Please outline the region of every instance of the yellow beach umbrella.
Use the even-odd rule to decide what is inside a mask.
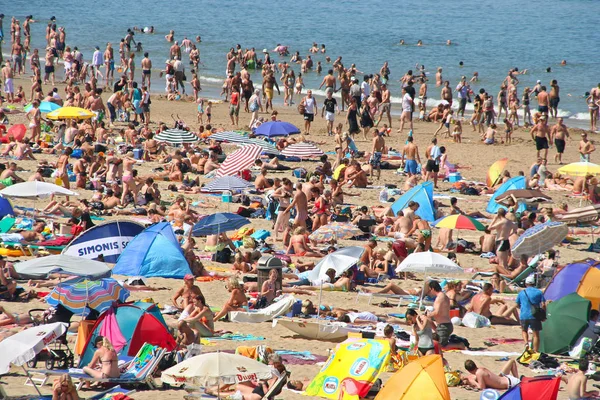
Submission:
[[[575,162],[577,163],[572,163],[564,166],[558,169],[559,173],[574,176],[600,175],[600,165],[592,163],[586,162]]]
[[[486,182],[488,187],[494,186],[498,181],[505,167],[508,162],[508,158],[503,158],[493,163],[490,167],[488,171]]]
[[[57,110],[51,112],[46,115],[50,119],[58,120],[61,119],[90,119],[96,115],[93,112],[79,107],[64,107]]]

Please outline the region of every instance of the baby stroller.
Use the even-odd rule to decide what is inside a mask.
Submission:
[[[38,362],[44,361],[46,369],[64,369],[73,368],[74,364],[74,354],[70,349],[68,345],[66,336],[67,332],[49,344],[31,360],[27,362],[28,367],[33,369],[36,368]],[[48,310],[42,309],[33,309],[28,312],[35,326],[58,322],[63,322],[69,324],[73,313],[60,304],[56,307],[52,307]]]

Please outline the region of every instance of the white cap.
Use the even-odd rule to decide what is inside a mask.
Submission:
[[[534,274],[531,274],[525,279],[525,283],[529,285],[534,285],[535,283],[535,278]]]
[[[266,48],[264,49],[263,50],[263,51],[261,52],[266,53],[268,52]]]
[[[541,82],[541,80],[537,80],[537,83],[540,84]]]

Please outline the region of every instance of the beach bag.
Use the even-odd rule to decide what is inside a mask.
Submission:
[[[455,387],[460,385],[461,381],[460,372],[458,371],[447,371],[445,372],[445,376],[446,382],[448,387]]]
[[[533,305],[527,294],[525,289],[524,293],[528,300],[531,305],[531,313],[535,319],[542,322],[546,320],[546,310],[541,307],[538,305]]]
[[[304,168],[300,167],[293,170],[293,176],[296,178],[301,179],[305,179],[307,176],[307,170]]]
[[[517,358],[517,362],[525,366],[527,366],[533,361],[537,361],[540,357],[541,353],[537,353],[532,350],[528,348],[526,348],[522,354]]]
[[[583,357],[590,352],[593,346],[591,338],[587,337],[582,337],[574,347],[570,352],[569,350],[569,356],[573,358],[579,359]]]
[[[229,263],[231,259],[232,251],[227,247],[223,249],[216,252],[215,256],[215,260],[216,262],[225,263]]]
[[[462,322],[464,326],[471,328],[478,328],[487,327],[491,326],[490,320],[483,316],[473,312],[468,312],[463,318]]]
[[[297,108],[300,115],[304,115],[306,111],[306,106],[305,108],[304,99],[298,106]]]

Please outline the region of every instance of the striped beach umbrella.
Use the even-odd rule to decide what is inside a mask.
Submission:
[[[236,174],[252,165],[262,152],[262,147],[255,145],[247,145],[235,151],[228,156],[217,171],[216,174],[217,177],[230,176],[236,175]]]
[[[523,254],[530,255],[540,254],[550,249],[564,240],[568,234],[568,228],[566,224],[559,222],[550,221],[542,224],[536,225],[526,230],[516,241],[511,250],[514,256],[519,256]]]
[[[171,145],[179,145],[185,143],[194,143],[199,140],[198,136],[189,131],[174,128],[172,129],[168,129],[156,135],[154,139],[160,142],[165,142]]]
[[[94,309],[100,313],[111,307],[115,301],[119,301],[124,302],[129,296],[129,291],[121,286],[117,281],[111,278],[106,278],[99,280],[82,280],[65,282],[56,286],[50,294],[45,298],[48,304],[52,306],[62,305],[71,311],[76,314],[82,314],[86,311],[86,307]]]
[[[458,215],[451,215],[441,218],[433,223],[434,226],[438,228],[443,228],[461,230],[485,231],[485,226],[475,219],[471,217],[464,215]]]
[[[318,242],[325,242],[333,240],[348,239],[356,236],[360,236],[364,234],[364,232],[354,225],[350,223],[346,223],[332,222],[319,228],[311,234],[309,235],[309,239]]]
[[[217,192],[230,191],[241,190],[249,188],[254,186],[253,184],[247,181],[236,176],[224,176],[213,180],[206,184],[202,189],[202,191],[209,192]]]
[[[222,132],[218,132],[213,134],[208,137],[209,140],[214,140],[219,142],[240,143],[250,143],[250,138],[242,131],[224,131]]]
[[[259,146],[262,148],[262,152],[266,154],[278,155],[281,154],[277,148],[272,144],[264,140],[255,138],[249,138],[247,144],[251,144]]]
[[[289,146],[282,150],[281,154],[292,157],[295,156],[304,159],[308,158],[312,158],[319,157],[325,153],[313,143],[305,142],[300,143],[296,143]]]

